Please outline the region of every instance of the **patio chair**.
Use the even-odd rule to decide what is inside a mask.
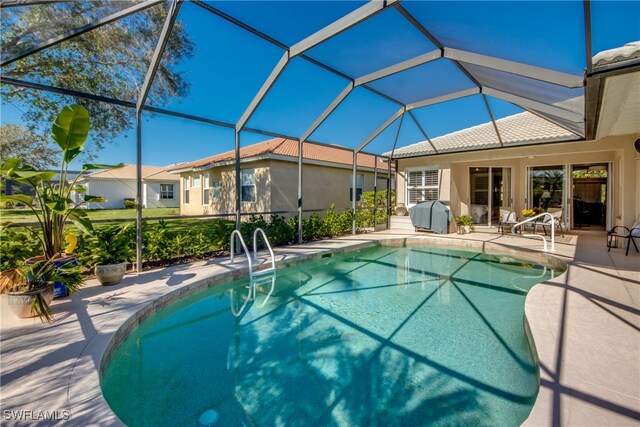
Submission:
[[[632,242],[637,252],[640,252],[637,245],[635,241],[636,238],[640,238],[640,222],[636,222],[630,229],[624,226],[614,226],[607,234],[608,239],[607,243],[608,253],[612,247],[615,247],[615,242],[618,238],[623,239],[627,239],[627,246],[625,256],[627,256]]]
[[[517,222],[516,219],[516,212],[500,208],[500,218],[498,224],[498,232],[504,234],[504,230],[505,226],[509,227]]]
[[[537,233],[537,228],[541,226],[546,237],[547,233],[547,227],[550,227],[552,223],[555,224],[556,229],[560,231],[561,236],[564,237],[563,222],[563,210],[560,208],[549,208],[547,212],[552,215],[553,219],[551,219],[547,216],[543,217],[542,221],[534,223],[534,233]]]

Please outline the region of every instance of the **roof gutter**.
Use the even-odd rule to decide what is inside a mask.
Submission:
[[[444,152],[441,150],[436,154],[417,154],[405,156],[395,156],[392,160],[401,160],[418,158],[423,157],[434,157],[455,154],[461,154],[473,152],[479,152],[491,150],[495,151],[500,150],[505,150],[514,148],[533,147],[541,146],[550,144],[565,143],[574,143],[587,141],[583,138],[577,138],[575,139],[557,138],[545,140],[544,142],[536,142],[530,143],[526,142],[518,143],[514,143],[501,147],[488,147],[476,149],[453,151],[448,151]]]
[[[217,167],[233,165],[235,164],[235,159],[230,159],[228,160],[210,163],[201,166],[177,169],[168,172],[175,174],[180,174],[190,172],[203,172]],[[293,157],[284,155],[266,154],[267,155],[262,155],[247,157],[240,160],[241,163],[247,163],[265,160],[274,160],[285,161],[294,163],[298,162],[297,157]],[[341,163],[310,159],[303,159],[303,164],[310,164],[322,166],[351,169],[351,165]],[[358,170],[369,170],[373,171],[374,167],[358,165]]]

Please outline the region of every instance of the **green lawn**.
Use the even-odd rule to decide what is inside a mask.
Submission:
[[[177,232],[191,230],[197,232],[203,231],[207,236],[213,233],[213,222],[223,220],[223,219],[201,218],[184,218],[179,216],[179,208],[151,208],[147,209],[143,209],[143,218],[174,217],[165,220],[168,229],[173,232]],[[123,220],[130,219],[133,227],[135,227],[135,221],[136,213],[135,209],[123,209],[97,210],[87,210],[89,217],[93,220],[101,220],[98,222],[94,222],[94,227],[98,228],[107,226],[113,223],[103,220],[114,219],[116,223],[124,224],[128,222]],[[33,223],[37,221],[34,213],[24,208],[22,209],[0,209],[0,226],[9,223],[15,224],[28,223]],[[68,224],[68,229],[75,233],[78,233],[74,225]],[[149,220],[148,224],[155,224],[159,220]]]
[[[176,218],[164,219],[167,229],[172,232],[192,231],[197,232],[203,232],[208,236],[215,237],[215,229],[214,222],[224,221],[231,223],[234,222],[218,218],[184,218],[177,216],[178,209],[160,208],[143,209],[143,216],[148,218],[174,215]],[[93,223],[94,228],[106,227],[115,223],[122,224],[130,222],[122,220],[130,219],[131,227],[135,227],[135,210],[129,209],[119,209],[117,210],[98,210],[88,211],[89,215],[92,219],[118,219],[117,222],[102,221]],[[2,216],[0,226],[9,222],[18,225],[21,223],[30,223],[36,221],[35,216],[26,212],[18,212],[23,215],[14,214],[15,210],[11,210],[11,214],[5,216],[6,210],[1,211]],[[69,224],[66,228],[75,234],[80,234],[74,224]],[[149,224],[157,224],[160,220],[149,220]]]
[[[136,209],[96,209],[94,210],[86,210],[91,220],[95,220],[114,219],[114,220],[129,219],[135,220],[136,216]],[[34,213],[30,210],[25,208],[19,209],[0,209],[0,224],[8,222],[15,223],[33,222],[37,221]],[[179,208],[148,208],[143,210],[143,217],[160,217],[179,216]]]

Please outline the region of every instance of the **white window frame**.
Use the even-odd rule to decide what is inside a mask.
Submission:
[[[200,187],[201,185],[201,179],[202,179],[200,174],[195,174],[197,175],[193,175],[192,178],[191,187]]]
[[[210,196],[209,191],[210,177],[209,173],[204,173],[202,179],[202,205],[206,205],[210,204]]]
[[[255,180],[255,168],[247,168],[241,170],[241,186],[240,190],[241,194],[241,201],[244,203],[255,203],[257,200],[257,190]],[[253,200],[244,200],[244,194],[243,187],[249,187],[253,186],[254,190],[253,191]],[[246,174],[252,176],[252,183],[244,185],[244,178]]]
[[[183,180],[184,192],[184,204],[189,204],[190,202],[189,197],[191,177],[189,176],[185,176]]]
[[[160,183],[160,199],[163,200],[173,200],[175,197],[175,186],[174,184],[166,183]],[[171,191],[167,190],[163,190],[163,186],[169,187]],[[171,197],[168,197],[169,193]]]
[[[441,171],[439,166],[428,166],[426,167],[417,167],[405,169],[405,181],[406,185],[405,188],[406,206],[409,207],[415,206],[418,202],[410,202],[410,190],[417,189],[423,189],[422,196],[420,201],[431,200],[439,200],[440,196],[440,187]],[[410,173],[422,172],[421,181],[421,185],[415,186],[410,185]],[[425,172],[435,172],[437,179],[436,184],[426,184],[426,176]],[[436,199],[425,199],[426,190],[436,191]]]

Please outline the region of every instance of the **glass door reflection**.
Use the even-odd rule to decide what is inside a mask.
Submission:
[[[470,202],[469,211],[475,225],[488,225],[489,217],[489,168],[485,167],[475,167],[470,169]]]

